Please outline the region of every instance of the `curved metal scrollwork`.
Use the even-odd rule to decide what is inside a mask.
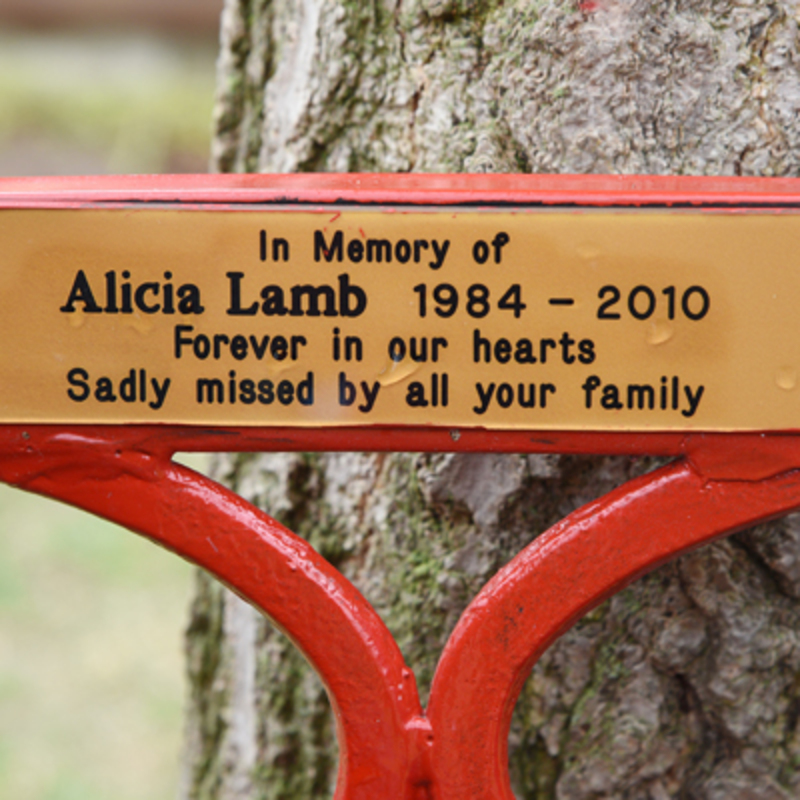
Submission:
[[[522,684],[541,653],[582,615],[646,571],[709,540],[800,507],[800,444],[794,436],[728,435],[554,434],[544,440],[526,432],[499,437],[478,431],[455,442],[446,431],[406,431],[402,449],[658,453],[679,457],[674,463],[629,483],[571,514],[536,540],[495,576],[468,607],[447,645],[436,673],[427,714],[420,706],[415,680],[383,622],[354,586],[300,538],[222,486],[170,460],[176,450],[202,450],[397,449],[396,432],[306,432],[271,430],[203,430],[175,427],[0,427],[0,480],[66,502],[128,527],[208,570],[267,615],[294,641],[322,677],[335,711],[341,750],[336,800],[511,800],[507,763],[507,740],[512,710]]]

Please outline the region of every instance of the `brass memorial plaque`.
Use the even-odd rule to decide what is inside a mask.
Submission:
[[[616,430],[788,430],[800,424],[800,218],[795,212],[634,209],[487,209],[329,206],[308,211],[286,206],[213,211],[162,207],[144,209],[0,210],[0,326],[0,419],[6,423],[176,423],[251,426],[427,425],[497,429]]]

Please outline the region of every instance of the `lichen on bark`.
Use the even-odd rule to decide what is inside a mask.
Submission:
[[[747,0],[596,0],[589,2],[457,0],[226,0],[216,117],[215,169],[226,171],[515,171],[797,175],[800,164],[798,12],[795,2],[754,3]],[[800,560],[800,517],[794,516],[704,548],[650,574],[587,616],[548,651],[536,666],[517,704],[510,740],[510,770],[518,797],[533,800],[751,800],[787,800],[800,795]],[[493,455],[236,455],[218,460],[217,476],[303,536],[353,581],[386,621],[426,695],[437,658],[462,609],[490,575],[541,532],[575,508],[655,465],[652,459]],[[288,643],[248,606],[202,582],[189,637],[191,690],[184,798],[224,799],[329,797],[335,774],[335,736],[321,685]]]

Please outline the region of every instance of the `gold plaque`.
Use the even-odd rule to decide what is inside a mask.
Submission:
[[[794,212],[641,209],[488,209],[329,206],[311,211],[285,206],[235,211],[165,208],[0,210],[0,324],[2,328],[0,419],[7,423],[174,423],[252,426],[426,425],[498,429],[617,430],[787,430],[800,424],[800,217]]]

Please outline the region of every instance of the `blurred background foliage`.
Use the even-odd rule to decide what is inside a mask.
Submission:
[[[177,793],[183,695],[181,629],[185,623],[191,569],[184,562],[143,540],[82,512],[4,487],[0,493],[0,793],[0,797],[18,800],[174,800]]]
[[[206,172],[209,154],[218,21],[222,0],[172,0],[168,3],[145,0],[2,0],[0,7],[0,175],[183,172]]]
[[[0,30],[0,175],[186,172],[204,172],[207,168],[213,95],[215,41],[171,40],[162,35],[78,32],[68,36],[50,31],[38,33]]]
[[[0,797],[18,800],[173,800],[177,795],[183,692],[182,629],[185,624],[192,571],[183,561],[130,534],[81,512],[0,486]],[[222,0],[1,0],[0,5],[0,176],[206,171],[209,153],[218,21]]]

